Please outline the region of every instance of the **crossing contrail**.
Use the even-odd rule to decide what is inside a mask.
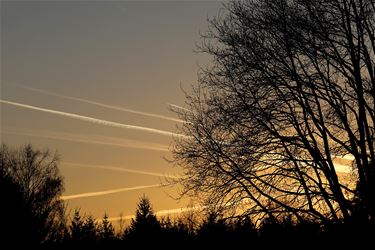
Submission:
[[[83,121],[90,122],[96,124],[102,125],[119,128],[126,129],[142,131],[161,135],[168,136],[172,136],[183,137],[188,138],[188,136],[167,131],[146,127],[139,126],[120,123],[91,117],[60,111],[44,108],[34,106],[15,102],[4,100],[0,100],[0,103],[11,105],[28,109],[49,113],[67,117]]]
[[[116,193],[125,192],[135,190],[151,188],[157,187],[161,187],[163,185],[159,184],[155,184],[153,185],[148,185],[140,186],[130,187],[115,189],[108,190],[95,192],[89,192],[77,194],[70,195],[66,195],[61,197],[62,200],[70,200],[74,199],[91,197],[108,195]]]
[[[125,168],[117,167],[113,166],[99,165],[92,165],[76,163],[69,162],[65,162],[61,165],[66,165],[71,167],[86,168],[100,169],[114,171],[132,173],[146,175],[161,177],[169,178],[174,179],[179,179],[179,177],[171,175],[160,173],[145,171],[138,170]]]
[[[167,116],[151,113],[136,110],[118,106],[112,105],[107,104],[90,100],[82,98],[75,97],[63,95],[48,91],[40,89],[29,87],[22,85],[17,84],[17,86],[36,92],[37,92],[49,95],[72,100],[76,101],[90,104],[110,109],[125,112],[131,113],[144,116],[150,117],[167,120],[177,122],[183,123],[184,121],[179,119]]]
[[[143,142],[138,141],[134,140],[120,139],[109,137],[104,136],[102,137],[94,138],[86,136],[86,137],[79,135],[67,133],[58,133],[49,131],[45,131],[37,133],[32,131],[9,131],[5,129],[0,132],[7,134],[19,135],[36,137],[49,139],[66,141],[82,143],[110,146],[128,148],[140,149],[169,152],[168,147],[165,145],[153,143]]]

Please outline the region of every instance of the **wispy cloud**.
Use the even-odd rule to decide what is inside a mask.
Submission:
[[[115,189],[108,190],[95,192],[89,192],[77,194],[61,196],[62,200],[70,200],[74,199],[92,197],[108,195],[116,193],[131,191],[136,190],[151,188],[159,187],[163,186],[160,184],[156,184],[152,185],[148,185],[140,186],[130,187]]]
[[[68,162],[63,162],[63,166],[65,165],[69,167],[79,168],[83,168],[100,169],[112,171],[123,172],[138,174],[154,176],[175,179],[179,179],[179,177],[174,175],[159,173],[154,172],[137,170],[133,169],[117,167],[113,166],[101,165],[92,165]]]
[[[159,151],[168,152],[168,145],[138,141],[134,140],[122,139],[106,136],[82,135],[83,134],[77,135],[79,134],[66,133],[47,131],[38,131],[26,130],[22,131],[11,129],[12,130],[4,129],[0,133],[9,134],[27,136],[37,137],[49,139],[67,141],[83,143],[100,145],[109,146],[129,148],[141,149]]]
[[[146,127],[126,124],[95,118],[61,111],[44,108],[34,106],[15,102],[4,100],[0,100],[0,103],[11,105],[28,109],[49,113],[67,117],[96,124],[113,127],[125,129],[135,130],[152,133],[166,136],[189,137],[184,135],[162,130]]]
[[[29,87],[22,85],[17,84],[17,86],[36,92],[42,93],[47,95],[54,96],[67,99],[98,106],[114,110],[140,115],[155,118],[162,119],[171,121],[183,123],[184,121],[179,119],[163,115],[146,112],[141,111],[127,108],[103,103],[86,99],[82,98],[75,97],[58,94],[53,92],[35,88]]]

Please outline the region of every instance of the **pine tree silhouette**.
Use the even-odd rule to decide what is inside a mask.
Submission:
[[[157,220],[156,216],[153,211],[150,201],[144,194],[137,206],[136,216],[135,219],[132,219],[130,227],[126,230],[125,234],[125,238],[133,240],[148,239],[156,239],[160,236],[161,228],[160,222]]]
[[[92,243],[96,242],[98,233],[97,225],[93,217],[92,216],[88,216],[85,221],[83,225],[83,237],[85,242]]]
[[[100,226],[99,229],[99,236],[101,241],[105,242],[109,242],[114,240],[115,238],[115,232],[114,228],[112,224],[108,219],[108,215],[105,213]]]
[[[70,226],[71,238],[72,241],[74,242],[78,242],[83,240],[83,230],[84,221],[81,216],[80,213],[79,209],[76,209]]]

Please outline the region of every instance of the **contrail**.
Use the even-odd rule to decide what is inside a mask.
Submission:
[[[71,195],[66,195],[61,197],[62,200],[70,200],[74,199],[90,197],[101,196],[112,194],[116,193],[129,191],[143,189],[150,188],[159,187],[163,186],[160,184],[156,184],[152,185],[148,185],[131,187],[116,189],[102,191],[94,192],[90,192],[77,194]]]
[[[135,217],[135,215],[128,215],[124,216],[112,217],[108,218],[108,221],[113,222],[115,221],[126,220],[134,219]],[[97,221],[100,221],[98,222],[102,221],[98,219]]]
[[[143,143],[138,141],[132,140],[123,140],[115,142],[110,141],[111,137],[104,137],[103,136],[104,140],[100,139],[88,139],[74,134],[62,133],[50,133],[50,131],[45,131],[43,134],[39,133],[27,132],[11,131],[3,130],[0,132],[7,134],[22,135],[36,137],[51,139],[83,143],[111,146],[129,148],[142,149],[169,152],[168,147],[160,144],[148,143]]]
[[[156,212],[156,215],[166,215],[171,214],[182,213],[191,211],[195,211],[207,208],[207,206],[194,206],[192,207],[185,207],[173,209],[163,210],[158,210],[160,211]]]
[[[56,114],[62,116],[68,117],[79,120],[89,122],[96,124],[119,128],[135,130],[147,132],[161,135],[170,136],[175,136],[188,138],[188,136],[167,131],[151,128],[138,126],[134,125],[124,124],[116,122],[109,121],[96,118],[70,113],[60,111],[44,108],[13,102],[5,100],[0,100],[0,103],[16,106],[28,109],[45,112],[48,113]]]
[[[160,210],[155,213],[158,216],[173,214],[177,214],[186,212],[195,211],[199,211],[199,210],[207,208],[207,206],[194,206],[192,207],[185,207],[173,209],[164,210]],[[128,215],[126,216],[112,217],[108,218],[109,221],[113,221],[126,220],[135,218],[135,216],[133,215]]]
[[[175,108],[183,110],[190,112],[192,111],[181,106],[169,103],[166,104],[168,105]]]
[[[17,84],[17,86],[36,92],[37,92],[49,95],[72,100],[76,101],[90,104],[110,109],[125,112],[131,113],[144,116],[150,117],[167,120],[177,122],[184,123],[184,121],[179,119],[167,116],[156,114],[145,112],[127,108],[103,103],[89,100],[81,98],[68,96],[59,94],[52,92],[40,89],[29,87],[23,85]]]
[[[179,177],[171,175],[153,172],[136,170],[134,169],[122,168],[113,166],[99,165],[91,165],[83,164],[68,162],[64,162],[63,165],[66,165],[71,167],[86,168],[90,168],[107,170],[114,171],[132,173],[146,175],[161,177],[169,178],[174,179],[179,179]]]

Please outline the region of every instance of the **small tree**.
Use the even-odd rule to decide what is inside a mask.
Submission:
[[[79,209],[76,209],[71,223],[70,228],[71,240],[74,242],[78,242],[82,240],[83,238],[83,230],[84,221],[81,216],[80,213]]]
[[[130,227],[125,231],[125,237],[129,239],[156,239],[160,233],[161,227],[159,222],[154,213],[149,199],[144,195],[140,200],[137,206],[136,216],[135,219],[132,219]]]
[[[97,224],[92,216],[88,216],[84,222],[83,227],[83,240],[86,242],[93,243],[97,241],[98,237],[98,228]]]
[[[100,226],[99,227],[99,236],[101,241],[107,242],[111,241],[115,239],[115,233],[114,228],[112,224],[108,219],[108,215],[105,213]]]

